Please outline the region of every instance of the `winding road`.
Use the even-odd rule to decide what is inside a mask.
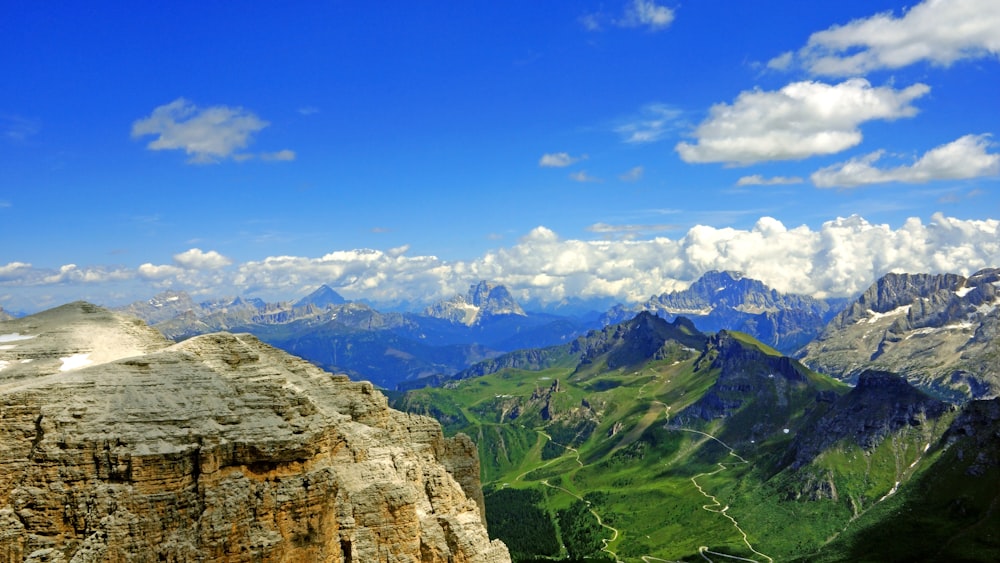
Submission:
[[[734,517],[728,514],[729,506],[725,506],[714,496],[705,491],[699,482],[698,478],[714,475],[730,468],[721,461],[715,471],[701,473],[690,478],[691,482],[710,503],[702,506],[703,510],[721,515],[730,521],[742,538],[743,542],[752,553],[759,556],[762,560],[748,558],[712,551],[706,546],[699,546],[698,553],[706,561],[713,562],[709,555],[719,558],[756,563],[773,563],[773,558],[755,549],[751,543],[748,536]],[[622,563],[615,552],[609,549],[609,545],[617,540],[621,534],[619,530],[605,523],[598,512],[591,507],[591,503],[578,494],[563,487],[549,483],[547,479],[538,481],[544,486],[559,490],[585,503],[599,525],[613,533],[611,538],[602,538],[602,551],[612,556],[617,563]],[[671,406],[658,400],[650,399],[651,405],[662,406],[667,430],[687,432],[701,435],[706,439],[713,440],[721,445],[737,460],[728,464],[749,464],[749,462],[738,454],[729,445],[710,434],[701,431],[668,425]],[[555,442],[550,435],[537,427],[535,431],[573,455],[573,458],[580,467],[585,467],[576,448]],[[515,481],[519,481],[532,472],[564,459],[560,456],[542,465],[525,472],[515,477]],[[673,560],[664,559],[648,555],[639,557],[645,563],[680,563]],[[622,447],[637,437],[632,435],[637,429],[633,429],[620,440],[615,449]],[[641,399],[647,385],[652,384],[655,379],[642,385],[637,392],[637,398]],[[652,421],[646,416],[638,425],[644,430]]]

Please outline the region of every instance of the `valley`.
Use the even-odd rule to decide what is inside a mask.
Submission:
[[[248,333],[330,371],[361,379],[368,373],[399,410],[435,418],[445,431],[478,452],[478,473],[490,540],[503,540],[515,561],[837,561],[914,559],[931,552],[934,559],[990,560],[1000,556],[1000,487],[1000,401],[994,392],[998,270],[985,270],[971,277],[887,275],[836,314],[828,304],[782,295],[735,273],[710,273],[689,290],[662,295],[619,323],[610,316],[571,319],[524,311],[503,287],[480,281],[463,294],[418,313],[382,313],[362,303],[347,302],[326,286],[298,302],[270,303],[241,298],[195,302],[185,295],[167,293],[121,312],[146,317],[160,333],[184,344],[213,329]],[[10,319],[10,343],[0,348],[0,370],[10,379],[39,369],[20,358],[22,319]],[[806,334],[801,324],[790,333],[766,329],[790,318],[810,318],[816,337],[790,357],[787,344]],[[82,369],[109,352],[95,347],[62,357],[64,370]],[[685,308],[703,313],[692,320],[676,312]],[[729,321],[755,333],[724,328]]]
[[[515,561],[551,559],[629,561],[810,561],[837,552],[830,560],[851,560],[843,555],[864,545],[863,532],[885,520],[884,507],[915,502],[909,492],[919,480],[942,472],[941,454],[952,450],[945,437],[961,410],[921,393],[896,376],[870,372],[854,389],[813,371],[745,335],[724,331],[709,339],[700,351],[665,338],[662,349],[610,369],[636,341],[643,341],[650,331],[662,334],[671,326],[663,320],[641,316],[617,329],[618,339],[604,340],[604,347],[578,345],[597,353],[560,361],[542,370],[503,369],[487,375],[449,382],[446,386],[392,394],[397,407],[438,417],[448,432],[466,432],[479,446],[490,533],[506,542]],[[997,516],[986,509],[976,514],[995,523]],[[987,541],[987,554],[1000,548],[996,538]],[[987,475],[997,476],[997,467],[991,465]]]

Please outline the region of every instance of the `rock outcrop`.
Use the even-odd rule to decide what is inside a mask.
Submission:
[[[466,295],[459,295],[447,301],[443,301],[429,307],[424,311],[424,315],[470,326],[478,324],[489,318],[512,315],[523,317],[527,315],[505,286],[491,283],[481,280],[478,284],[472,285]]]
[[[818,335],[826,323],[835,315],[841,304],[838,300],[826,301],[802,295],[780,293],[759,281],[746,277],[741,272],[719,271],[708,271],[686,289],[654,296],[645,302],[630,306],[618,305],[606,313],[601,319],[602,324],[614,324],[630,318],[640,311],[648,311],[669,321],[682,316],[691,320],[698,330],[705,332],[716,332],[720,330],[736,330],[750,334],[755,338],[786,353],[794,352]]]
[[[508,562],[507,547],[488,538],[484,524],[475,450],[467,438],[446,439],[434,420],[389,409],[385,398],[370,384],[332,375],[244,334],[213,333],[172,345],[143,324],[82,302],[0,325],[0,336],[6,337],[0,351],[0,561],[144,561]]]
[[[967,278],[952,274],[888,274],[876,282],[860,297],[832,320],[819,337],[800,352],[804,362],[814,369],[848,381],[855,381],[864,370],[874,369],[899,373],[914,385],[953,402],[991,398],[1000,395],[1000,269],[984,269]]]

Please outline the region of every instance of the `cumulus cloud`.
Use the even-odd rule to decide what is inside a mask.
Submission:
[[[695,129],[695,144],[681,142],[674,147],[684,161],[693,163],[722,162],[733,164],[749,164],[764,161],[801,159],[811,156],[837,153],[860,143],[863,138],[858,126],[870,120],[891,120],[916,115],[917,109],[910,103],[931,91],[929,87],[919,83],[900,90],[888,86],[874,87],[865,79],[855,78],[833,85],[812,81],[794,82],[777,91],[743,91],[732,104],[719,103],[710,109],[709,117]]]
[[[930,150],[912,164],[889,168],[879,168],[875,165],[884,155],[885,151],[878,151],[818,170],[811,175],[812,182],[818,187],[824,188],[837,187],[855,187],[872,184],[896,182],[909,183],[922,183],[938,180],[954,180],[996,175],[1000,172],[1000,154],[987,152],[991,144],[988,135],[966,135],[954,141]]]
[[[615,132],[619,134],[624,142],[632,144],[644,144],[659,141],[669,132],[673,129],[681,115],[680,111],[663,104],[649,104],[640,109],[639,114],[625,120],[614,128]]]
[[[156,265],[149,263],[144,263],[137,268],[137,275],[143,279],[153,281],[162,280],[170,278],[175,278],[181,276],[185,271],[183,268],[172,265]]]
[[[247,291],[278,287],[290,293],[308,284],[327,283],[350,298],[363,297],[377,301],[430,301],[455,294],[481,278],[505,284],[519,299],[550,303],[573,297],[639,301],[671,289],[681,289],[708,270],[739,270],[779,290],[818,296],[854,296],[889,271],[970,273],[1000,263],[1000,220],[960,220],[935,214],[928,223],[913,217],[896,229],[855,216],[828,221],[815,230],[805,226],[789,228],[776,219],[763,217],[749,230],[696,226],[677,239],[658,237],[642,240],[621,239],[592,241],[563,239],[550,229],[538,226],[510,247],[497,249],[471,261],[448,262],[433,256],[410,257],[372,250],[338,251],[319,258],[277,257],[241,265],[236,282]],[[589,231],[602,234],[643,230],[648,226],[599,224],[592,225]]]
[[[601,240],[564,239],[547,227],[537,227],[511,245],[493,250],[471,260],[448,261],[432,255],[409,256],[407,246],[386,250],[338,250],[319,257],[275,256],[222,269],[198,270],[177,265],[144,264],[133,270],[107,267],[80,267],[70,264],[51,270],[16,261],[0,266],[0,287],[17,287],[17,295],[24,296],[36,288],[50,296],[52,286],[72,289],[76,299],[83,292],[72,284],[96,288],[127,279],[147,290],[136,298],[148,297],[154,288],[171,287],[212,295],[255,294],[274,300],[291,298],[304,288],[327,284],[350,299],[364,299],[386,305],[430,303],[466,290],[470,284],[485,278],[506,285],[522,302],[557,303],[569,298],[595,298],[637,302],[669,290],[682,289],[709,270],[738,270],[780,291],[820,296],[856,296],[886,272],[952,272],[967,275],[982,268],[1000,265],[1000,220],[963,220],[936,214],[927,221],[912,217],[898,227],[871,223],[859,216],[834,219],[814,229],[804,225],[790,228],[774,218],[762,217],[748,230],[697,225],[675,239],[655,234],[668,225],[629,225],[593,224],[588,230]]]
[[[80,267],[75,264],[62,265],[58,269],[38,268],[29,263],[17,262],[12,262],[0,267],[0,285],[28,287],[74,283],[81,284],[94,284],[124,280],[132,277],[132,272],[124,268],[105,266]]]
[[[18,262],[11,262],[5,265],[0,265],[0,283],[7,282],[15,282],[23,278],[26,273],[32,271],[32,266],[30,263]]]
[[[673,21],[675,17],[674,10],[658,4],[652,0],[634,0],[626,6],[620,17],[602,12],[587,13],[577,20],[586,30],[594,32],[601,31],[606,23],[621,28],[645,28],[650,31],[660,31],[666,29]]]
[[[558,153],[545,153],[540,159],[538,165],[541,167],[549,167],[560,168],[569,166],[579,161],[587,158],[586,154],[575,158],[566,152],[560,152]]]
[[[157,137],[146,145],[151,150],[184,150],[191,163],[211,163],[238,156],[237,151],[247,148],[254,134],[270,124],[240,107],[216,106],[200,108],[184,98],[179,98],[169,103],[155,108],[150,115],[133,123],[131,132],[133,139],[152,135]]]
[[[667,28],[673,21],[675,16],[674,11],[667,7],[657,4],[651,0],[633,0],[633,2],[627,7],[623,16],[618,22],[618,25],[625,27],[644,27],[652,31],[658,31]]]
[[[805,46],[793,56],[807,69],[816,75],[839,76],[861,75],[878,69],[896,69],[923,61],[942,66],[948,66],[959,60],[1000,56],[1000,4],[994,0],[926,0],[896,16],[890,11],[840,25],[812,34]],[[769,62],[770,68],[781,69],[789,67],[793,57],[792,53],[785,53]]]
[[[772,177],[765,177],[756,173],[755,175],[744,176],[738,179],[737,186],[760,185],[791,185],[803,183],[803,178],[797,176],[793,177],[778,176]]]
[[[176,254],[172,257],[175,264],[185,269],[202,270],[208,270],[222,268],[231,264],[232,261],[214,250],[205,252],[198,248],[193,248],[184,252]]]

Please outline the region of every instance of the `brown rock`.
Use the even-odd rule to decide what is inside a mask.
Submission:
[[[390,410],[385,399],[371,384],[334,376],[246,335],[212,334],[171,345],[142,324],[80,302],[37,316],[0,323],[0,335],[19,334],[0,350],[0,458],[0,561],[152,561],[509,562],[506,546],[488,539],[481,512],[478,465],[468,438],[446,439],[434,420]]]

